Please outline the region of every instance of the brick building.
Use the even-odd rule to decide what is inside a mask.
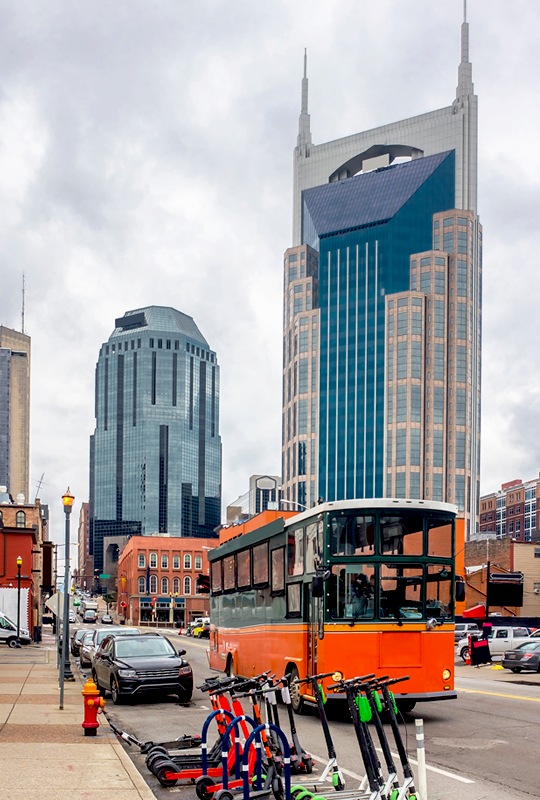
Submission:
[[[500,536],[508,536],[519,542],[524,542],[540,540],[540,503],[536,502],[540,494],[540,474],[537,478],[524,482],[520,479],[516,479],[503,484],[500,490],[480,497],[479,529],[480,533],[493,532]]]
[[[118,614],[134,625],[157,624],[163,626],[184,625],[196,618],[209,615],[209,596],[198,592],[197,576],[209,574],[207,551],[217,546],[216,538],[150,536],[134,536],[126,543],[119,556],[117,598]],[[155,615],[151,604],[153,596],[156,598]]]

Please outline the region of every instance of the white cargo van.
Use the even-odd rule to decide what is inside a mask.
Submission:
[[[15,623],[0,611],[0,642],[8,644],[9,647],[17,647],[17,627]],[[31,639],[30,634],[28,630],[20,628],[19,633],[19,639],[22,644],[31,644]]]

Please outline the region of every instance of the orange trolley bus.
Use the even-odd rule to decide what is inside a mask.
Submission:
[[[456,520],[457,507],[445,503],[387,498],[328,502],[299,514],[266,512],[247,524],[222,530],[222,538],[233,536],[209,553],[211,575],[209,666],[216,670],[248,677],[270,669],[280,675],[290,671],[294,677],[339,671],[347,677],[371,673],[394,676],[410,675],[403,692],[395,697],[404,712],[412,709],[416,702],[454,698],[454,624],[455,602],[464,600],[464,580],[456,574],[456,551],[462,552],[463,520]],[[300,714],[306,703],[315,702],[305,685],[291,692],[294,710]]]

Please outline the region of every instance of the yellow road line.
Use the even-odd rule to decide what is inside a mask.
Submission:
[[[540,702],[540,698],[532,698],[516,695],[505,694],[479,690],[468,689],[456,687],[457,691],[472,693],[476,693],[495,696],[521,700],[533,702]]]

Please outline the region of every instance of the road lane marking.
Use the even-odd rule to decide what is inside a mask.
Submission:
[[[456,780],[463,783],[470,784],[474,784],[475,781],[453,773],[428,765],[426,765],[426,769],[436,773]],[[342,767],[340,768],[342,772],[355,780],[362,781],[364,776],[361,776]],[[321,764],[325,763],[326,759],[311,752],[312,757]],[[415,759],[409,758],[409,762],[417,766],[418,763]],[[399,759],[399,755],[396,753],[392,753],[393,758]],[[377,747],[378,752],[382,752],[381,748]]]
[[[540,698],[530,698],[522,696],[491,692],[487,691],[469,689],[456,687],[458,692],[459,691],[470,693],[475,693],[494,696],[503,697],[511,699],[515,699],[532,702],[540,702]]]

